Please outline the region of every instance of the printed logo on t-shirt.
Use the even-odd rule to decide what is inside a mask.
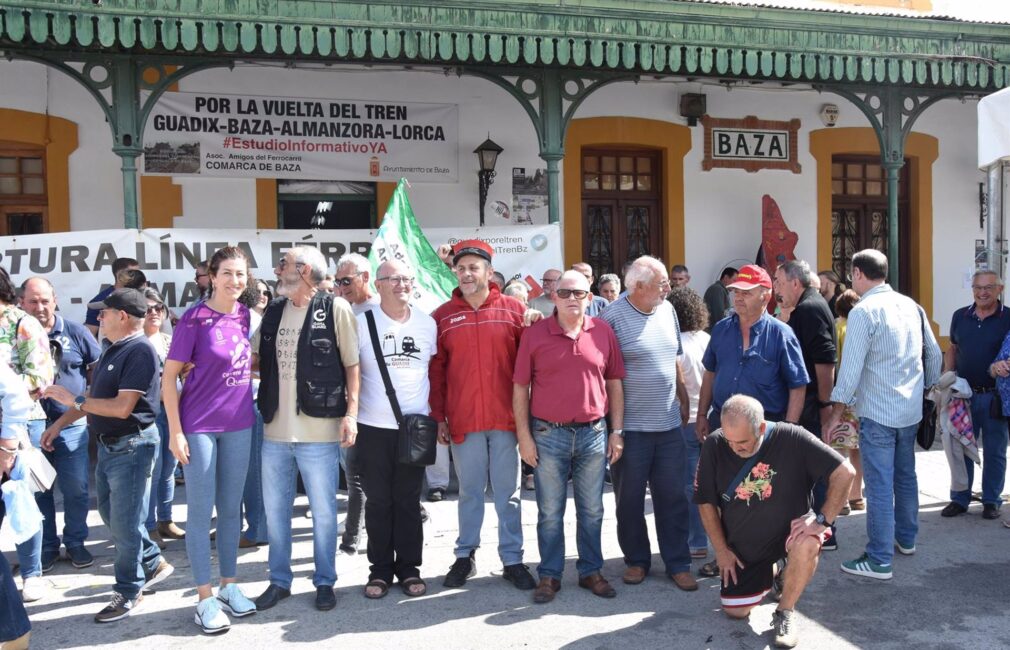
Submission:
[[[381,339],[381,351],[388,367],[397,368],[411,368],[411,361],[420,361],[422,351],[412,336],[404,336],[398,341],[395,332],[387,332]]]
[[[735,495],[737,499],[743,501],[749,506],[751,498],[754,497],[761,501],[768,500],[772,495],[772,482],[773,478],[777,473],[766,463],[759,462],[752,469],[748,476],[744,478],[740,485],[736,487]]]

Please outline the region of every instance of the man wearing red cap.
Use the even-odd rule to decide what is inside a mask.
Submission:
[[[797,423],[800,418],[809,377],[805,367],[799,342],[789,325],[769,316],[766,309],[772,290],[772,279],[762,267],[746,264],[727,288],[731,291],[735,313],[719,322],[713,328],[710,342],[703,359],[705,370],[699,400],[696,433],[701,439],[720,426],[719,412],[723,403],[733,394],[744,394],[756,398],[763,406],[766,420]]]
[[[437,351],[429,367],[431,416],[439,423],[439,439],[442,444],[451,444],[460,485],[458,506],[459,532],[455,549],[456,560],[443,582],[446,587],[459,588],[476,573],[475,552],[479,544],[484,511],[484,495],[490,475],[499,523],[499,555],[504,566],[503,577],[521,589],[533,589],[536,584],[528,568],[522,563],[523,545],[519,491],[519,459],[511,399],[513,371],[524,322],[524,306],[517,299],[502,295],[498,287],[491,283],[493,250],[481,240],[463,240],[453,247],[452,264],[459,283],[449,300],[432,313],[437,325]]]

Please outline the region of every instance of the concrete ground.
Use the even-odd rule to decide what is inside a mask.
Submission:
[[[96,558],[96,565],[80,572],[64,561],[43,579],[52,587],[49,598],[28,607],[34,629],[31,647],[45,649],[90,648],[134,648],[139,640],[145,648],[272,648],[281,643],[344,648],[701,648],[762,648],[771,645],[770,620],[775,604],[762,604],[745,623],[730,621],[720,613],[716,579],[702,579],[699,592],[682,593],[664,575],[657,555],[649,578],[638,587],[620,583],[623,565],[616,537],[613,496],[607,488],[603,542],[605,574],[619,591],[616,599],[602,600],[577,587],[574,566],[574,506],[570,503],[566,520],[569,559],[561,592],[553,603],[541,606],[503,580],[496,550],[497,525],[492,502],[488,500],[477,574],[462,590],[445,590],[440,581],[452,561],[456,527],[455,494],[442,503],[426,504],[432,518],[425,526],[425,562],[421,574],[429,583],[428,596],[410,600],[395,586],[384,600],[366,600],[361,593],[369,571],[366,555],[338,556],[337,609],[324,613],[313,609],[311,523],[305,516],[305,497],[299,498],[294,525],[294,595],[273,609],[234,622],[230,632],[213,637],[204,636],[192,621],[196,601],[183,541],[171,541],[165,554],[177,570],[134,616],[114,624],[94,624],[92,616],[106,604],[111,593],[113,549],[94,509],[89,547]],[[920,489],[920,533],[914,557],[896,556],[892,581],[880,582],[842,574],[838,563],[861,554],[865,539],[865,512],[839,518],[840,551],[822,555],[821,566],[798,607],[802,648],[1006,648],[1005,605],[1010,599],[1008,574],[1010,530],[980,517],[981,505],[973,503],[969,514],[942,520],[938,512],[947,502],[949,475],[941,449],[916,454]],[[241,551],[239,573],[245,593],[254,599],[267,585],[267,547]],[[537,562],[535,493],[522,491],[527,563],[534,569]],[[176,495],[175,519],[185,527],[185,489]],[[12,545],[7,540],[1,547],[13,561]]]

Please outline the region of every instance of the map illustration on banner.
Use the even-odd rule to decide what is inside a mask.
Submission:
[[[416,182],[455,182],[458,177],[458,107],[453,104],[438,104],[341,99],[316,99],[178,92],[161,96],[145,127],[143,172],[148,174],[315,179],[335,178],[365,181],[395,181],[406,175]]]

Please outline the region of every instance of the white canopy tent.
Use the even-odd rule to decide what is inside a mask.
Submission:
[[[978,167],[987,174],[987,190],[986,249],[984,256],[976,259],[976,268],[991,268],[1003,276],[1006,252],[1005,224],[1010,186],[1010,89],[1005,89],[981,99],[978,106]]]

